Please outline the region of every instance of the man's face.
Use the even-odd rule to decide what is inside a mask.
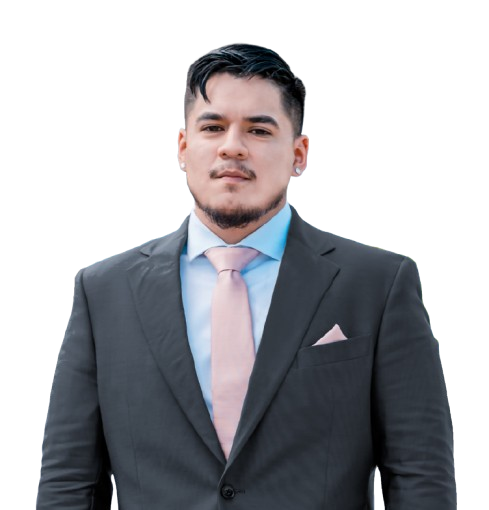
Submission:
[[[296,176],[295,168],[305,169],[307,159],[308,139],[304,136],[295,137],[291,122],[284,110],[281,101],[281,92],[273,82],[257,77],[249,79],[236,78],[228,74],[216,74],[208,80],[206,87],[209,102],[205,102],[200,93],[191,107],[186,122],[186,129],[179,132],[179,161],[186,164],[187,182],[196,203],[197,212],[202,211],[214,222],[225,228],[243,226],[264,216],[271,217],[285,204],[286,190],[291,176]]]

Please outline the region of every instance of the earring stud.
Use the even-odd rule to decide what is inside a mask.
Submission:
[[[181,163],[180,164],[180,168],[183,170],[185,170],[186,166],[187,165],[183,162]]]
[[[295,168],[295,171],[297,175],[301,175],[301,169],[299,168]]]

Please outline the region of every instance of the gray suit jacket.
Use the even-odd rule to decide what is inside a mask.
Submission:
[[[392,510],[451,510],[456,508],[451,419],[438,348],[423,304],[417,266],[410,258],[322,232],[301,220],[294,208],[286,247],[231,454],[226,462],[202,395],[187,338],[179,275],[179,257],[187,235],[188,217],[178,231],[82,269],[76,276],[73,309],[57,364],[45,432],[37,509],[109,510],[112,491],[110,476],[114,473],[120,508],[126,510],[348,510],[373,509],[374,467],[379,466],[386,507]],[[337,322],[349,340],[311,347]]]

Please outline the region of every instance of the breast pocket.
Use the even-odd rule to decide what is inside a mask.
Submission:
[[[320,365],[350,360],[366,356],[370,351],[372,339],[372,334],[353,337],[349,339],[321,345],[304,347],[299,350],[296,357],[297,363],[296,368],[301,368],[312,367]]]

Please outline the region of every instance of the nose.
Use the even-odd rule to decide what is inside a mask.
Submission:
[[[220,146],[218,152],[220,157],[224,159],[232,158],[239,159],[246,159],[248,156],[248,150],[240,132],[236,129],[229,129],[225,134],[223,138]]]

